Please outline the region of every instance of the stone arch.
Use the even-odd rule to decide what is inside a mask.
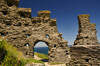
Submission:
[[[46,46],[49,46],[49,42],[44,40],[37,40],[34,42],[34,46],[39,42],[46,42],[44,43],[48,45]]]
[[[50,45],[49,47],[50,44],[51,43],[45,40],[36,40],[35,42],[34,40],[33,49],[34,49],[35,45],[39,42],[45,42],[45,43],[48,47],[48,56],[50,51]],[[34,50],[32,51],[34,52]]]
[[[33,49],[33,56],[35,51],[35,47],[39,42],[43,42],[47,45],[48,49],[49,50],[45,50],[48,51],[48,59],[42,59],[40,60],[46,62],[50,60],[49,56],[50,56],[49,52],[50,54],[50,46],[48,45],[50,45],[48,41],[42,40],[37,40],[34,42]]]

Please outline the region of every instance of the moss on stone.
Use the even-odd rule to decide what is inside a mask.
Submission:
[[[82,15],[77,16],[79,17],[90,17],[90,15],[86,14],[82,14]]]

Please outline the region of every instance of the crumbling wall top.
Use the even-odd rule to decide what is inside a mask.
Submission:
[[[50,17],[50,15],[51,11],[47,10],[42,10],[44,11],[39,11],[38,14],[39,17]]]
[[[79,17],[90,17],[90,15],[86,14],[82,14],[82,15],[77,16]]]
[[[90,18],[89,20],[90,15],[84,14],[82,15],[77,16],[80,18],[78,18],[79,24],[79,32],[76,39],[74,43],[74,45],[94,45],[98,44],[98,42],[96,34],[97,33],[96,28],[96,24],[94,24],[90,23]]]
[[[90,18],[89,20],[90,16],[91,15],[85,14],[80,15],[78,17],[79,25],[82,26],[80,25],[85,25],[86,26],[90,24]]]
[[[18,8],[18,11],[27,12],[31,13],[32,12],[31,8]]]
[[[18,11],[21,17],[31,17],[31,12],[32,12],[31,8],[18,8]]]
[[[20,0],[4,0],[6,1],[8,6],[12,6],[13,5],[18,6]]]
[[[44,13],[50,14],[52,12],[48,10],[41,10],[43,11],[39,11],[38,14],[42,14],[40,13],[44,14],[42,13],[46,14]]]

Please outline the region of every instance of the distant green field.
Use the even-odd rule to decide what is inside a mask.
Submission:
[[[48,59],[48,55],[40,53],[35,52],[34,54],[40,58],[44,59]]]

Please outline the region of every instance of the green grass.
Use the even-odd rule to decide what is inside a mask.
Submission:
[[[26,62],[29,62],[40,63],[44,64],[44,62],[42,61],[30,58],[26,60],[28,61]]]
[[[34,55],[38,56],[40,58],[44,59],[48,59],[48,55],[35,52]]]
[[[28,59],[24,58],[24,57],[22,53],[22,52],[19,51],[14,47],[10,44],[8,44],[5,40],[1,39],[0,40],[0,54],[3,54],[4,53],[3,59],[0,61],[1,65],[2,66],[25,66],[25,64],[34,62],[35,63],[44,63],[41,61],[30,58],[26,58]]]
[[[65,63],[61,63],[55,62],[53,63],[49,63],[52,65],[63,64]]]

